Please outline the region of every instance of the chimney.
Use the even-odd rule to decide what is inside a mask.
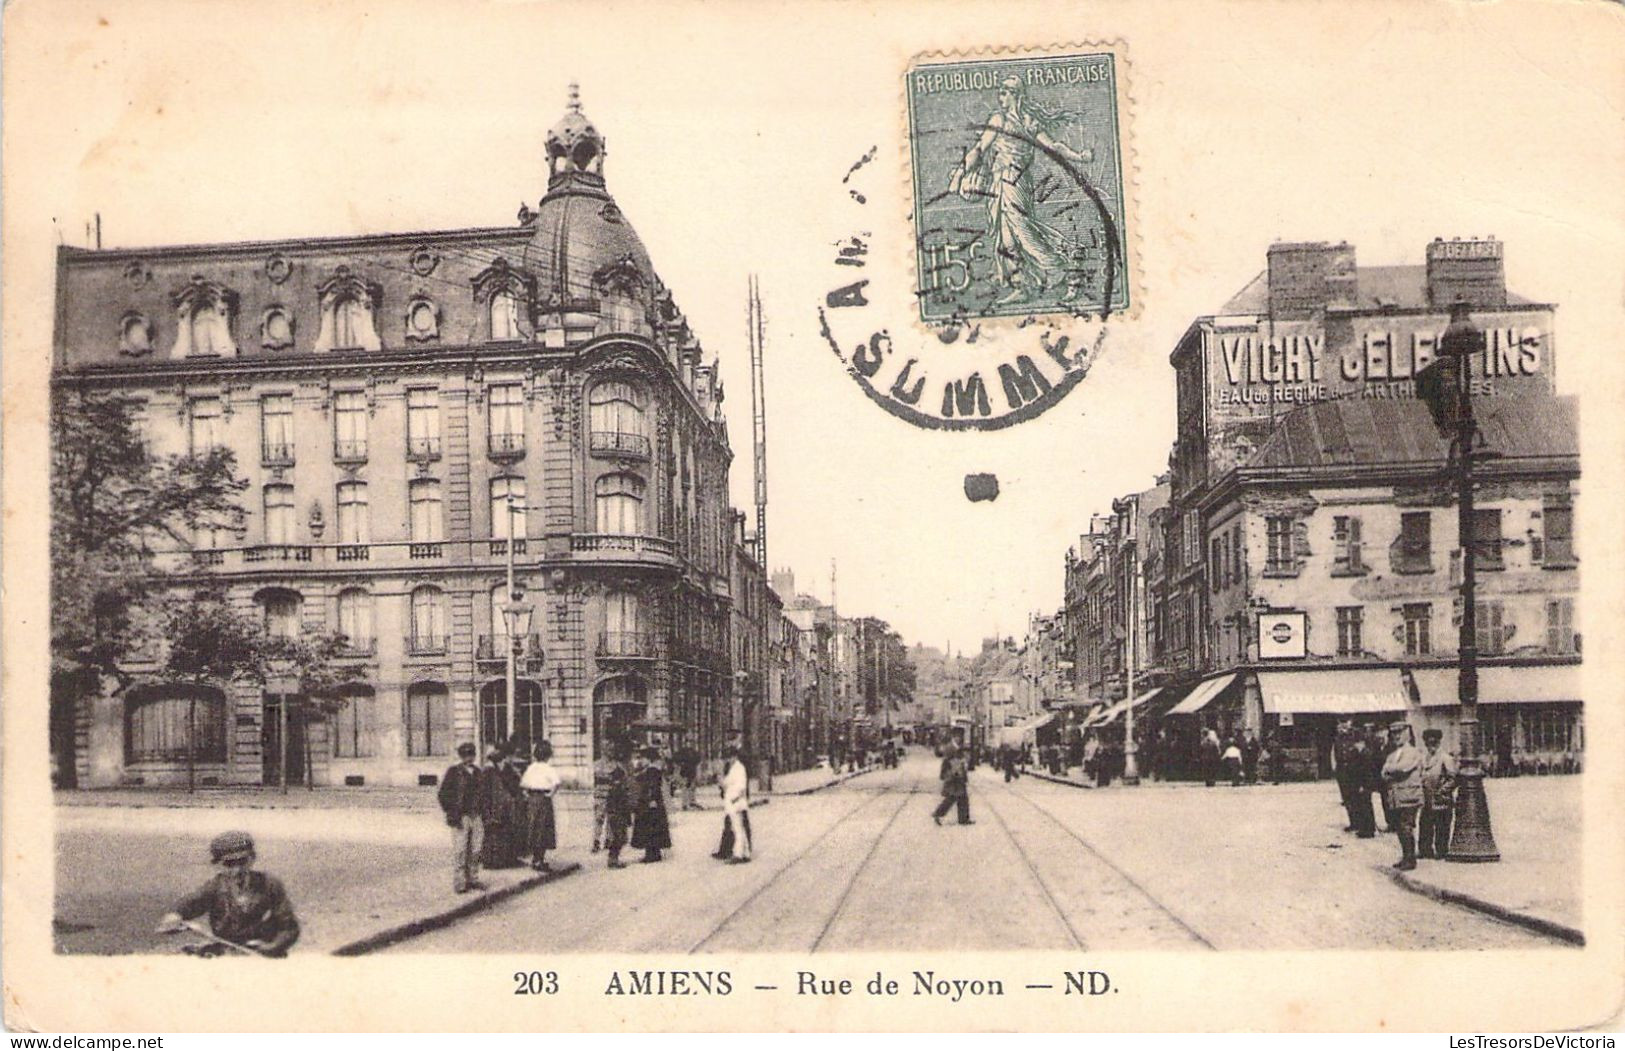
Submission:
[[[776,593],[787,600],[793,599],[796,594],[795,589],[794,572],[787,568],[774,571],[772,575],[771,587]]]
[[[1271,245],[1267,251],[1269,313],[1278,318],[1309,316],[1330,306],[1353,306],[1357,293],[1355,248],[1345,242],[1285,242]]]
[[[1429,305],[1440,310],[1446,309],[1460,296],[1473,308],[1496,308],[1505,306],[1507,300],[1502,243],[1492,237],[1487,239],[1436,239],[1426,247],[1426,277]]]

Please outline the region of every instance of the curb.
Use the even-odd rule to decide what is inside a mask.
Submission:
[[[380,950],[425,933],[445,927],[458,920],[490,908],[525,891],[565,878],[581,870],[581,863],[571,862],[561,866],[553,872],[531,876],[464,902],[453,908],[394,926],[340,946],[330,951],[333,956],[360,956]]]
[[[1082,789],[1092,789],[1096,786],[1040,771],[1028,770],[1021,776],[1028,776],[1055,783]]]
[[[1554,921],[1508,908],[1469,894],[1440,887],[1414,878],[1405,873],[1387,868],[1377,868],[1397,885],[1411,892],[1439,901],[1460,906],[1561,941],[1583,947],[1587,942],[1582,931]]]
[[[815,793],[872,772],[876,767],[864,768],[866,769],[846,773],[822,784],[788,792],[776,792],[772,795],[793,796],[803,796]]]

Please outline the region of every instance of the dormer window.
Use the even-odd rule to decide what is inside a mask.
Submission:
[[[481,323],[482,335],[490,341],[515,341],[529,338],[529,323],[528,312],[534,289],[534,280],[527,272],[513,268],[507,261],[499,256],[491,264],[472,279],[472,288]]]
[[[491,340],[496,341],[516,340],[520,339],[518,299],[511,291],[499,291],[491,297],[490,312]]]
[[[171,356],[177,358],[200,356],[236,357],[237,348],[230,333],[238,298],[237,293],[216,282],[195,275],[189,284],[171,294],[171,301],[176,311],[177,333]]]
[[[334,350],[379,350],[381,345],[375,322],[376,311],[381,295],[381,287],[362,280],[350,272],[348,267],[339,266],[334,276],[318,288],[321,305],[321,329],[314,348],[318,352]]]

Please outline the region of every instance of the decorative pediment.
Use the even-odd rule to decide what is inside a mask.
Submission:
[[[335,270],[333,276],[317,286],[317,291],[324,308],[342,299],[352,299],[360,302],[369,309],[376,307],[383,296],[379,283],[366,281],[352,272],[348,266],[340,265]]]
[[[238,353],[231,332],[239,299],[238,293],[222,284],[195,274],[188,283],[171,292],[170,300],[177,317],[177,338],[170,355],[176,358],[205,355],[231,357]]]
[[[633,296],[648,285],[648,281],[631,253],[624,253],[617,259],[599,268],[592,276],[592,284],[595,290],[625,296]]]
[[[313,349],[318,352],[337,350],[378,350],[382,347],[376,324],[376,311],[382,299],[382,287],[377,283],[364,280],[342,264],[336,268],[332,276],[317,286],[321,309],[321,327]]]
[[[499,255],[490,265],[472,278],[473,293],[477,302],[488,302],[496,293],[504,291],[516,296],[523,302],[530,302],[535,284],[534,277],[525,271],[514,267]]]

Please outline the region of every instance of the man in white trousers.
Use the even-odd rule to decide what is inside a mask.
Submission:
[[[736,747],[729,745],[723,749],[724,768],[719,784],[723,803],[724,823],[722,835],[718,850],[712,857],[734,864],[748,863],[752,856],[752,840],[749,817],[749,775],[748,770]]]

